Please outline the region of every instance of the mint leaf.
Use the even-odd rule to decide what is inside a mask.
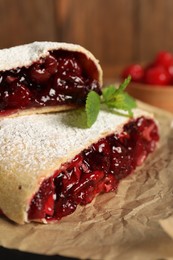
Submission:
[[[107,105],[108,108],[112,109],[123,110],[128,112],[128,116],[132,117],[133,113],[132,109],[136,107],[136,103],[135,100],[124,91],[126,87],[127,87],[131,80],[131,76],[127,77],[122,84],[120,84],[119,88],[114,87],[116,86],[111,85],[107,87],[102,90],[102,96],[100,97],[97,93],[93,91],[89,92],[88,97],[87,95],[86,105],[85,109],[87,117],[87,126],[90,127],[93,125],[97,118],[100,108],[100,103]]]
[[[125,99],[125,103],[126,103],[128,108],[131,109],[138,107],[137,106],[135,99],[133,98],[129,95],[127,94],[129,93],[124,93]]]
[[[131,80],[131,76],[130,75],[124,80],[125,81],[121,83],[118,89],[118,92],[120,92],[124,91],[129,84]]]
[[[116,95],[106,102],[106,105],[110,108],[122,109],[126,106],[125,101],[125,97],[123,93],[119,93],[117,94],[116,92]]]
[[[132,109],[136,107],[136,103],[134,99],[126,93],[122,92],[123,93],[117,93],[111,100],[106,103],[106,105],[110,108],[114,108],[123,110],[128,111],[129,115],[131,116],[133,115],[132,110]]]
[[[125,79],[123,83],[121,83],[118,89],[111,85],[103,90],[103,102],[101,103],[105,103],[109,108],[121,109],[122,110],[128,111],[129,116],[133,116],[133,114],[132,109],[136,107],[136,103],[134,99],[131,97],[125,92],[124,91],[126,87],[127,87],[131,80],[131,76],[127,76],[129,77]]]
[[[85,109],[87,117],[87,126],[90,127],[93,125],[97,118],[100,108],[100,97],[96,92],[92,91],[90,92],[89,92],[88,96],[87,96]]]
[[[110,85],[110,86],[103,88],[102,92],[103,96],[103,101],[105,102],[107,102],[112,98],[113,94],[114,96],[116,91],[117,91],[114,85]]]

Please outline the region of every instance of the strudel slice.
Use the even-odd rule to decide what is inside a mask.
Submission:
[[[89,91],[93,90],[100,94],[101,92],[100,88],[102,85],[102,70],[97,60],[91,53],[81,46],[67,43],[45,42],[36,42],[7,49],[0,50],[0,116],[12,116],[36,113],[41,113],[64,110],[70,109],[76,107],[83,106],[85,103],[86,97]]]
[[[137,166],[141,165],[149,154],[155,150],[159,137],[157,124],[152,115],[141,110],[135,109],[133,119],[121,116],[105,111],[101,111],[95,124],[90,128],[77,128],[82,112],[76,110],[53,114],[48,114],[25,116],[10,118],[4,118],[0,122],[0,208],[4,215],[10,219],[20,224],[32,221],[44,222],[45,223],[54,222],[74,212],[78,205],[82,206],[89,203],[99,194],[114,191],[116,190],[121,180],[133,172]]]

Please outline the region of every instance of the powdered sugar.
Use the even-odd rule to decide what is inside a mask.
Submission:
[[[78,126],[83,112],[75,111],[69,111],[71,112],[66,112],[54,114],[36,115],[26,116],[14,118],[7,118],[0,121],[0,163],[1,167],[5,167],[6,172],[11,173],[15,170],[21,174],[25,172],[34,175],[44,171],[54,165],[54,161],[59,164],[73,158],[75,154],[79,152],[90,145],[91,143],[96,141],[107,133],[110,133],[116,131],[121,131],[121,127],[129,120],[127,117],[119,116],[105,111],[101,111],[97,121],[91,128],[84,129],[76,127]],[[135,117],[142,115],[145,112],[135,109]]]

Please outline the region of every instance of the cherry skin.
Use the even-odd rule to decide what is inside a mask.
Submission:
[[[81,76],[82,74],[82,70],[78,62],[73,55],[72,55],[68,57],[67,58],[65,54],[63,55],[58,60],[58,72],[63,75],[68,77],[70,75],[75,74],[77,76]]]
[[[7,107],[10,108],[26,107],[30,102],[31,98],[31,93],[29,89],[23,84],[17,81],[16,83],[16,81],[11,84],[11,88],[9,90],[5,90],[3,94],[3,100],[6,104]]]
[[[57,72],[57,65],[58,67],[57,61],[54,57],[50,55],[51,56],[46,57],[46,58],[44,61],[43,59],[36,63],[32,65],[30,75],[31,73],[31,78],[34,82],[39,83],[43,83],[47,81],[51,76]]]
[[[156,57],[155,62],[156,66],[159,65],[164,66],[162,67],[168,68],[171,64],[172,62],[173,64],[173,57],[172,53],[166,51],[162,51],[158,53]]]
[[[142,66],[138,64],[133,64],[129,66],[124,69],[121,75],[122,78],[124,79],[128,77],[130,75],[131,77],[133,82],[141,82],[143,78],[144,74],[144,70]]]
[[[148,69],[147,71],[146,69],[145,76],[145,80],[144,78],[145,83],[153,85],[159,85],[164,86],[169,85],[171,81],[171,77],[167,70],[164,68],[160,66],[156,66],[158,67],[153,67]]]

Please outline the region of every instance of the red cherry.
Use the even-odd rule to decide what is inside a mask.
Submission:
[[[168,67],[167,69],[169,74],[170,74],[173,79],[173,61]]]
[[[144,79],[145,83],[153,85],[163,85],[161,86],[169,85],[171,81],[171,77],[167,70],[163,67],[159,66],[151,68],[147,70],[146,70],[145,74],[145,78]]]
[[[54,58],[54,57],[50,55],[46,58],[45,63],[45,68],[50,74],[51,75],[55,74],[57,72],[57,68],[58,66],[56,58]]]
[[[9,84],[18,80],[18,77],[13,76],[9,75],[6,77],[6,82],[9,83]]]
[[[22,84],[19,82],[13,82],[7,91],[6,89],[3,94],[3,100],[7,105],[8,108],[17,108],[26,107],[29,103],[31,99],[31,93],[29,89],[23,84]]]
[[[61,74],[68,77],[70,75],[75,74],[77,76],[81,76],[82,74],[82,69],[78,63],[78,62],[75,57],[71,56],[72,57],[67,57],[63,56],[58,59],[58,73],[62,73]]]
[[[57,60],[52,56],[47,56],[45,60],[41,60],[33,65],[32,65],[30,73],[31,73],[31,79],[35,82],[40,84],[46,82],[51,76],[57,72]]]
[[[118,185],[118,179],[117,181],[113,174],[108,174],[105,178],[104,183],[104,187],[103,189],[105,192],[109,192],[115,190]]]
[[[144,70],[142,66],[138,64],[133,64],[129,66],[124,69],[121,75],[122,78],[124,79],[128,77],[130,74],[132,78],[132,81],[137,82],[141,82],[143,78],[144,74]]]
[[[172,62],[173,64],[173,57],[172,53],[164,51],[162,51],[158,53],[155,60],[155,64],[158,65],[165,66],[163,67],[168,68],[171,64]]]
[[[44,207],[44,211],[46,214],[51,216],[52,214],[53,216],[54,210],[54,195],[51,193],[48,197]]]
[[[144,69],[144,75],[146,71],[154,67],[156,67],[156,64],[153,62],[147,64],[146,65]]]
[[[167,70],[171,78],[171,83],[169,83],[173,85],[173,60],[172,62],[167,68]]]

